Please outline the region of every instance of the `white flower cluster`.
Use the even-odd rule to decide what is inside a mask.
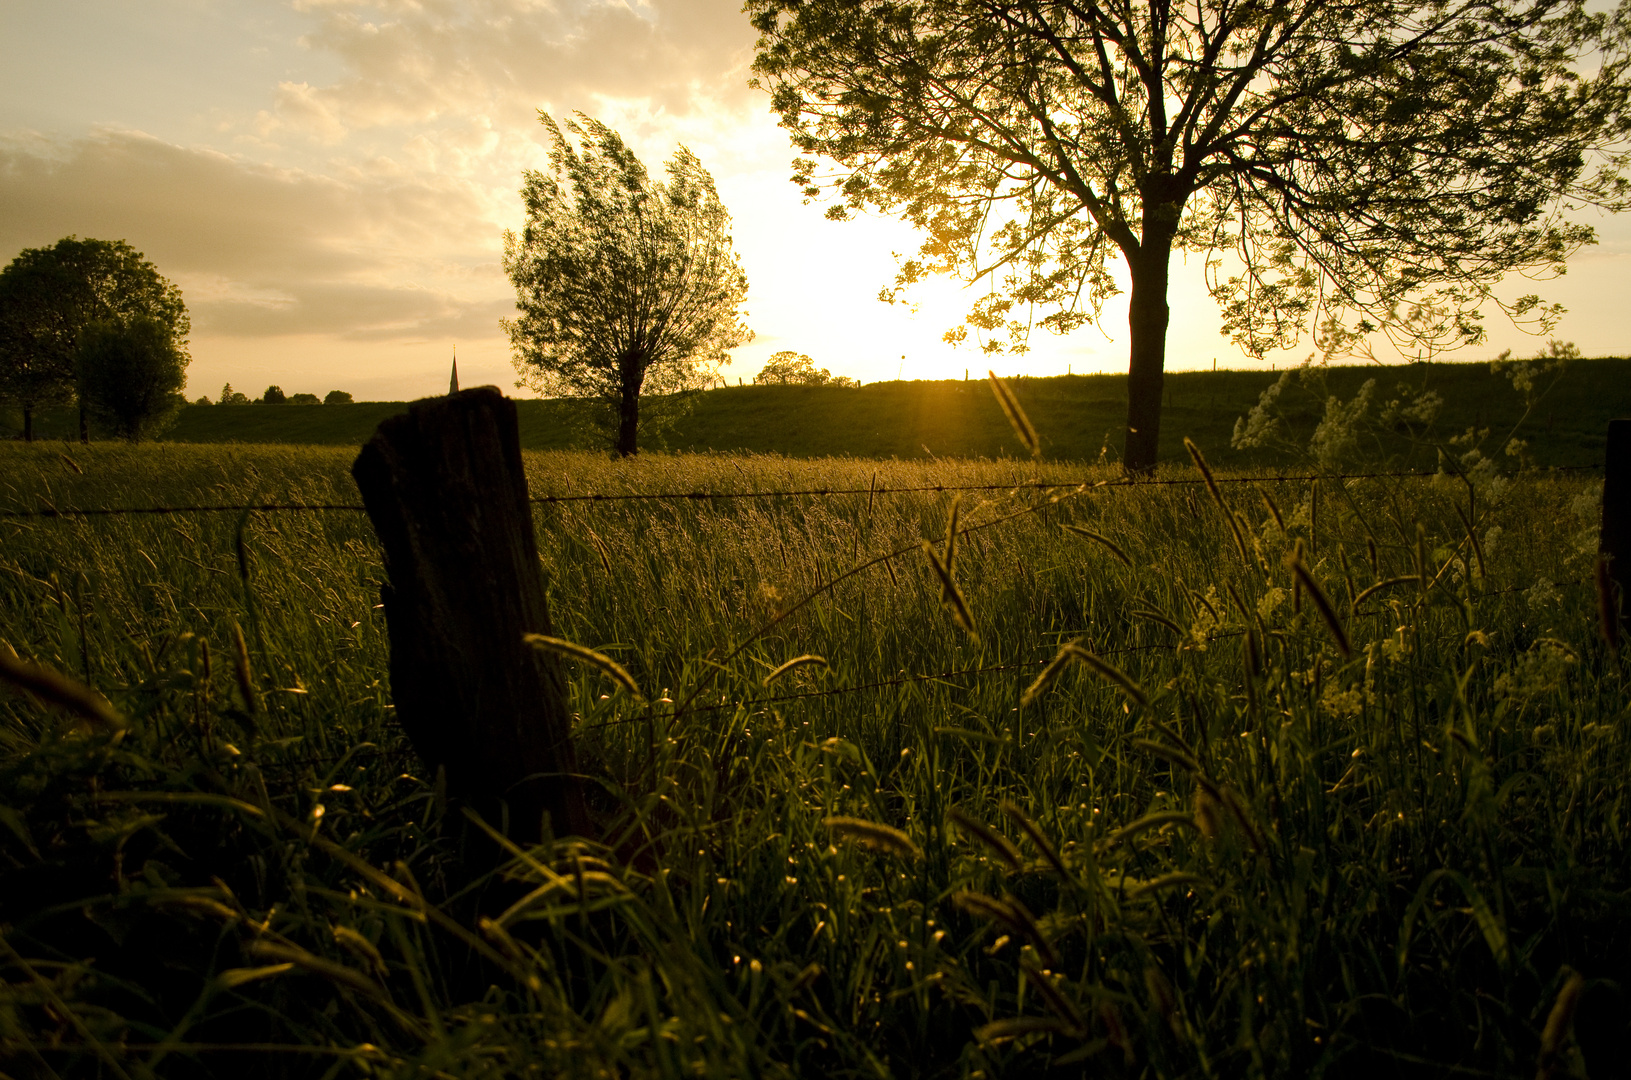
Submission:
[[[1324,417],[1316,428],[1311,438],[1309,448],[1322,468],[1333,469],[1345,461],[1357,456],[1362,425],[1369,408],[1376,384],[1374,379],[1369,379],[1361,387],[1352,401],[1346,404],[1334,395],[1327,398]]]

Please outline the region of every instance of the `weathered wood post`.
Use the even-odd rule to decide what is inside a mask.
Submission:
[[[509,834],[521,843],[538,839],[545,812],[556,835],[585,833],[587,821],[575,770],[564,684],[557,660],[522,643],[525,632],[552,633],[520,451],[515,404],[490,386],[416,402],[404,413],[383,421],[351,469],[382,546],[387,577],[382,593],[390,646],[390,681],[397,717],[429,769],[445,768],[448,791],[497,826],[507,814]]]
[[[1609,560],[1609,575],[1618,595],[1619,613],[1622,618],[1631,617],[1631,419],[1617,419],[1609,421],[1605,459],[1605,472],[1600,533],[1600,554]]]

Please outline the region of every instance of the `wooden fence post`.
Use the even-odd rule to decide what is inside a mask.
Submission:
[[[351,469],[382,546],[387,577],[382,593],[390,646],[390,683],[397,717],[429,769],[445,768],[448,791],[497,826],[507,809],[509,835],[522,843],[538,839],[545,812],[556,835],[585,834],[587,822],[575,768],[564,682],[557,660],[522,643],[525,632],[552,633],[520,451],[515,404],[491,386],[415,402],[407,412],[382,421]]]
[[[1605,472],[1600,533],[1600,553],[1609,559],[1609,575],[1618,592],[1619,611],[1622,617],[1631,616],[1631,419],[1617,419],[1609,421],[1605,458]]]

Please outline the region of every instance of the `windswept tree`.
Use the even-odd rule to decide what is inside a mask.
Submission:
[[[178,287],[160,275],[155,266],[126,242],[70,237],[46,248],[26,249],[0,272],[0,397],[14,402],[23,412],[25,438],[32,438],[32,414],[38,407],[72,402],[76,389],[76,358],[83,334],[95,322],[155,319],[185,366],[190,319]],[[85,403],[81,401],[81,429],[84,434]]]
[[[547,171],[527,171],[522,190],[527,220],[521,234],[505,233],[504,266],[516,288],[519,316],[501,323],[511,339],[513,361],[524,385],[553,396],[599,397],[615,418],[615,448],[624,456],[637,453],[641,392],[667,393],[709,385],[731,350],[753,336],[737,317],[748,283],[731,244],[730,219],[707,170],[683,145],[667,163],[667,184],[655,181],[614,130],[582,114],[565,126],[580,144],[576,148],[550,116],[539,114],[553,142]]]
[[[1128,413],[1124,465],[1142,471],[1157,459],[1172,251],[1202,251],[1227,334],[1251,354],[1293,345],[1308,330],[1328,356],[1343,353],[1382,331],[1407,348],[1434,350],[1483,340],[1482,310],[1499,303],[1513,319],[1548,328],[1558,312],[1532,295],[1501,305],[1492,289],[1511,270],[1555,274],[1593,232],[1565,215],[1585,205],[1624,209],[1629,8],[1593,12],[1584,0],[748,0],[746,8],[760,34],[755,69],[800,152],[794,175],[810,198],[835,189],[834,217],[866,207],[897,214],[928,234],[918,257],[901,262],[896,289],[936,272],[989,284],[953,341],[976,329],[989,350],[1022,349],[1033,325],[1064,333],[1095,319],[1117,288],[1111,261],[1120,259],[1130,280]],[[818,176],[817,157],[837,163],[836,176]]]

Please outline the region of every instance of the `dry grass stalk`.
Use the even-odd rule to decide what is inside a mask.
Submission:
[[[830,668],[829,662],[823,657],[816,654],[804,654],[786,661],[772,670],[763,681],[763,685],[767,687],[786,673],[802,666],[817,665],[823,668]]]
[[[1339,651],[1345,659],[1352,655],[1352,647],[1348,636],[1328,596],[1302,560],[1294,557],[1291,561],[1291,570],[1309,596],[1322,620],[1325,624]]]
[[[1266,491],[1259,487],[1257,490],[1261,500],[1275,522],[1282,536],[1287,532],[1282,513],[1276,503]]]
[[[1147,609],[1132,609],[1129,614],[1133,617],[1148,620],[1169,628],[1181,638],[1185,637],[1185,632],[1179,627],[1177,623],[1161,612]]]
[[[954,807],[948,811],[948,816],[963,831],[978,840],[998,856],[1014,872],[1019,872],[1024,866],[1019,852],[1012,843],[989,827],[959,808]]]
[[[1487,578],[1486,563],[1482,545],[1476,534],[1473,521],[1462,510],[1459,505],[1455,505],[1455,510],[1463,525],[1467,538],[1470,543],[1478,564],[1478,576],[1482,580]]]
[[[1076,1033],[1086,1033],[1086,1022],[1077,1008],[1059,992],[1051,972],[1038,968],[1027,960],[1022,960],[1021,965],[1030,983],[1037,991],[1052,1012],[1070,1026],[1071,1030]]]
[[[1043,933],[1030,912],[1020,900],[1010,895],[1000,900],[972,890],[961,890],[953,894],[952,901],[955,906],[969,914],[999,922],[1010,930],[1029,940],[1049,969],[1059,966],[1058,956],[1050,941]]]
[[[1003,380],[992,371],[987,371],[994,395],[1021,442],[1027,449],[1033,458],[1039,457],[1041,451],[1038,435],[1010,389]]]
[[[1376,576],[1379,572],[1379,563],[1378,550],[1375,541],[1373,537],[1367,537],[1366,542],[1367,556],[1367,560],[1373,576]]]
[[[1117,686],[1131,701],[1145,707],[1150,703],[1146,693],[1138,684],[1118,668],[1080,645],[1078,640],[1065,644],[1022,696],[1022,705],[1027,705],[1033,701],[1055,680],[1062,669],[1071,661],[1082,663],[1104,679]]]
[[[19,658],[6,643],[0,642],[0,678],[44,701],[57,705],[103,729],[117,731],[125,726],[124,718],[102,695],[87,685],[46,665]]]
[[[609,577],[613,574],[608,548],[599,536],[591,529],[586,528],[585,530],[601,562],[603,569]]]
[[[582,662],[598,669],[624,688],[639,701],[645,701],[644,696],[632,676],[613,659],[599,652],[566,640],[536,633],[531,633],[523,635],[523,641],[539,650]]]
[[[1131,569],[1133,563],[1121,547],[1100,533],[1074,524],[1062,523],[1062,527],[1069,531],[1095,542],[1106,548],[1113,556]]]
[[[940,581],[942,589],[942,602],[951,612],[953,619],[969,636],[977,641],[979,637],[968,605],[950,572],[932,546],[928,541],[922,541],[922,548],[931,567]]]
[[[235,620],[232,625],[234,656],[234,674],[248,714],[252,716],[259,712],[259,700],[254,688],[247,645],[241,628]]]
[[[1573,1022],[1575,1013],[1586,982],[1580,973],[1572,972],[1559,993],[1549,1014],[1543,1031],[1537,1070],[1537,1080],[1550,1080],[1574,1075],[1563,1053]]]
[[[1188,436],[1183,439],[1186,450],[1197,468],[1201,473],[1209,493],[1216,505],[1227,513],[1227,509],[1220,489],[1199,447]]]
[[[1426,594],[1432,583],[1433,577],[1429,572],[1431,564],[1428,552],[1426,531],[1424,526],[1418,522],[1416,531],[1415,560],[1416,575],[1419,582],[1422,595]]]
[[[1129,891],[1129,897],[1135,900],[1145,898],[1170,889],[1182,887],[1191,887],[1207,883],[1206,879],[1197,874],[1186,872],[1172,872],[1142,883]]]
[[[904,831],[886,825],[849,816],[835,815],[823,818],[823,823],[836,837],[873,851],[893,855],[911,861],[922,859],[922,852]]]
[[[1104,840],[1106,849],[1131,839],[1145,832],[1171,826],[1199,829],[1199,825],[1191,814],[1185,811],[1160,811],[1145,815],[1121,827]]]
[[[944,547],[944,564],[948,574],[954,573],[961,500],[961,496],[955,496],[952,501],[949,509],[946,530],[946,535]]]
[[[1384,590],[1399,585],[1418,581],[1417,575],[1405,575],[1387,579],[1377,583],[1361,591],[1354,599],[1352,607],[1356,613],[1361,605],[1370,597]]]
[[[1028,837],[1041,855],[1062,879],[1069,880],[1071,876],[1056,849],[1040,829],[1015,803],[1004,799],[999,805],[999,809]]]

